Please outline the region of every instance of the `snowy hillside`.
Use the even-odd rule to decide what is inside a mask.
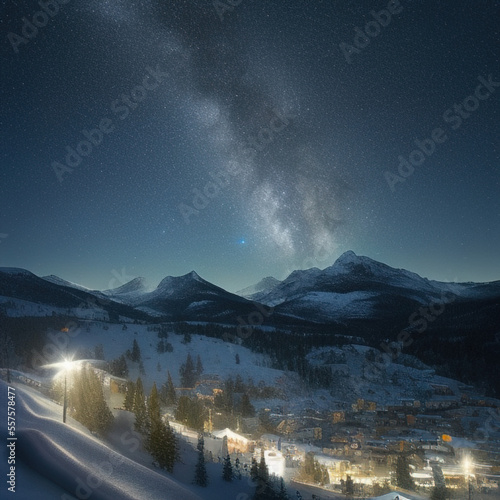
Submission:
[[[63,279],[55,275],[47,275],[49,276],[44,276],[41,278],[52,283],[59,285],[68,287],[89,292],[93,291],[83,286]]]
[[[87,322],[78,335],[73,338],[68,338],[68,354],[75,354],[75,359],[92,357],[97,345],[103,344],[105,360],[115,359],[132,347],[134,339],[138,341],[146,375],[141,375],[148,391],[154,381],[160,387],[166,380],[166,371],[170,371],[175,385],[180,386],[179,369],[185,361],[188,353],[195,357],[199,354],[202,362],[205,374],[216,374],[222,379],[239,374],[252,377],[257,384],[261,380],[268,385],[274,385],[277,379],[283,375],[282,371],[269,368],[270,361],[266,355],[252,352],[244,347],[213,338],[192,334],[190,343],[184,343],[184,337],[170,332],[165,340],[172,345],[172,352],[158,353],[157,348],[159,340],[157,331],[149,331],[146,325],[129,324],[124,331],[123,325],[95,322]],[[137,364],[130,363],[130,379],[134,380],[140,375]],[[236,365],[236,354],[240,362]]]
[[[70,419],[69,426],[61,422],[61,407],[47,399],[33,389],[20,385],[15,385],[17,426],[16,457],[23,463],[17,474],[16,495],[20,499],[89,498],[100,500],[142,500],[146,498],[160,500],[199,500],[201,497],[165,474],[161,474],[142,466],[118,453],[94,437],[80,425]],[[39,482],[39,478],[30,471],[31,482],[22,474],[26,466],[43,476],[43,482]],[[7,401],[7,385],[0,380],[0,391],[3,401]],[[48,479],[51,484],[49,491],[43,489]],[[129,437],[130,447],[136,443]]]

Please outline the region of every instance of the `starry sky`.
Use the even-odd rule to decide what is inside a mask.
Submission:
[[[283,280],[293,269],[330,266],[346,249],[442,281],[488,281],[500,279],[500,125],[499,2],[432,1],[232,0],[84,0],[49,1],[44,12],[37,1],[7,0],[1,3],[0,160],[0,265],[26,268],[40,276],[53,274],[94,289],[111,288],[143,275],[153,287],[166,275],[182,275],[194,269],[205,279],[234,292],[270,275]]]

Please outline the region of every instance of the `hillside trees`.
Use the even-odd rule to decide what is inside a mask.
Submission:
[[[175,419],[196,430],[203,431],[205,419],[207,418],[206,409],[202,401],[200,401],[197,397],[191,398],[187,396],[181,396],[178,401],[178,405],[175,414]]]
[[[133,411],[135,415],[135,419],[134,426],[135,430],[142,434],[146,434],[149,428],[148,414],[145,400],[145,396],[142,381],[140,377],[136,380],[133,405]]]
[[[397,459],[396,466],[396,482],[397,486],[410,490],[414,490],[414,483],[411,477],[409,464],[407,458],[404,454],[400,454]]]
[[[129,411],[133,411],[134,405],[135,385],[133,381],[127,381],[126,386],[126,394],[124,400],[123,406],[125,410]]]
[[[233,469],[229,453],[224,459],[223,468],[223,477],[224,481],[231,482],[233,478]]]
[[[146,437],[146,448],[157,462],[160,468],[163,468],[170,472],[173,471],[177,453],[177,448],[175,436],[168,422],[165,423],[161,417],[160,406],[160,401],[157,389],[155,384],[153,384],[148,400],[147,409],[149,425],[149,431]]]
[[[112,423],[114,418],[104,399],[102,384],[94,370],[83,367],[81,369],[72,373],[72,387],[70,391],[70,403],[72,410],[72,416],[93,432],[103,434],[108,430]]]
[[[197,463],[195,469],[194,484],[204,487],[208,485],[208,477],[206,469],[204,454],[204,439],[202,434],[199,435],[197,447],[198,455]]]
[[[161,394],[161,400],[165,405],[170,406],[176,404],[177,400],[177,397],[174,385],[171,376],[170,372],[168,370],[167,375],[167,383],[162,385]]]
[[[125,357],[123,354],[116,359],[109,362],[109,372],[116,377],[125,378],[128,376],[128,368]]]
[[[131,351],[127,351],[127,354],[130,360],[134,362],[140,362],[142,358],[141,357],[141,353],[140,348],[136,339],[134,339],[133,342],[132,349]]]
[[[179,373],[181,378],[181,386],[185,388],[193,388],[197,380],[197,376],[194,364],[191,356],[188,352],[185,363],[182,364],[179,369]]]

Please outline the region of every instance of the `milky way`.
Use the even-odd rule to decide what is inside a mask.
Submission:
[[[25,267],[39,274],[57,274],[90,287],[105,288],[121,268],[128,277],[143,275],[154,282],[168,274],[182,274],[194,269],[206,279],[235,290],[271,274],[283,279],[293,268],[326,267],[347,248],[434,279],[488,280],[500,277],[497,251],[500,241],[500,177],[498,172],[499,92],[495,86],[458,128],[442,116],[473,93],[481,78],[498,80],[498,6],[493,1],[480,10],[468,5],[452,10],[438,3],[402,1],[392,14],[380,14],[388,5],[363,2],[243,1],[222,11],[209,1],[74,1],[65,4],[23,43],[23,18],[35,23],[40,7],[24,1],[2,6],[2,55],[8,69],[0,88],[3,106],[1,126],[6,135],[1,177],[0,256],[3,265]],[[399,157],[411,158],[417,140],[427,139],[437,127],[448,137],[403,178],[398,171]],[[372,24],[380,15],[391,16],[385,27]]]

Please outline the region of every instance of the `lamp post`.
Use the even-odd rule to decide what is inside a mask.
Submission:
[[[62,363],[64,370],[64,387],[63,408],[63,423],[66,423],[67,403],[67,373],[70,368],[71,368],[72,364],[72,362],[68,360],[66,360]]]
[[[67,375],[66,370],[65,368],[64,377],[64,390],[63,409],[63,423],[67,422],[66,421],[67,403]]]
[[[471,500],[471,488],[470,481],[471,465],[472,465],[471,461],[469,457],[465,457],[463,462],[463,466],[466,474],[467,474],[467,483],[468,495],[468,499]]]

